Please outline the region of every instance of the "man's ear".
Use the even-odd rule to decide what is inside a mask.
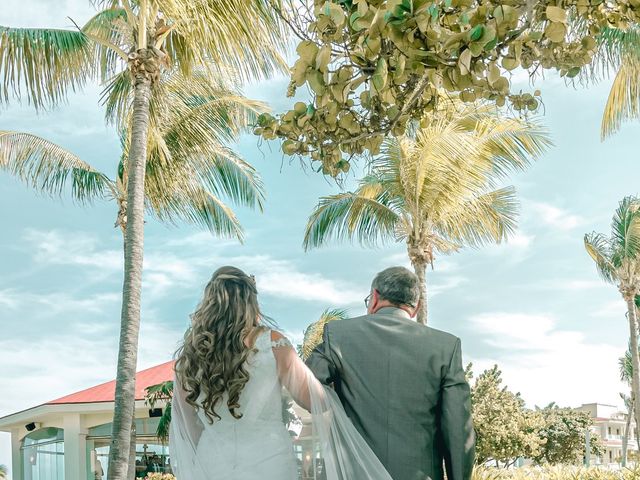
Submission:
[[[422,301],[420,300],[419,300],[417,305],[413,310],[411,314],[411,318],[415,318],[416,317],[419,310],[420,310]]]

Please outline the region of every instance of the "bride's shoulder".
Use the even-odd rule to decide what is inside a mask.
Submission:
[[[272,348],[283,347],[293,347],[291,343],[287,337],[280,332],[276,330],[270,330],[270,339]]]

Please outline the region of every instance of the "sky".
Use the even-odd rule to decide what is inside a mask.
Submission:
[[[529,407],[555,402],[564,407],[594,402],[619,404],[618,359],[626,348],[628,333],[624,304],[615,288],[602,282],[583,246],[583,235],[593,230],[609,234],[612,215],[622,197],[637,194],[639,124],[626,124],[620,133],[603,143],[599,136],[600,119],[611,81],[587,88],[570,86],[550,72],[534,86],[542,91],[544,107],[539,118],[550,131],[554,145],[528,170],[511,177],[507,183],[516,186],[521,204],[518,232],[507,243],[436,258],[434,271],[428,271],[430,325],[462,337],[464,362],[473,362],[475,375],[498,363],[506,385],[523,396]],[[115,225],[116,205],[100,201],[86,208],[73,203],[68,195],[59,200],[39,195],[4,172],[0,176],[0,384],[0,417],[115,378],[122,280],[122,239]],[[311,171],[303,162],[282,157],[278,143],[265,143],[248,133],[233,147],[260,171],[268,193],[264,213],[241,208],[236,210],[245,230],[245,244],[214,238],[208,233],[187,225],[168,227],[148,218],[145,227],[145,250],[141,328],[138,370],[170,360],[213,271],[221,265],[233,264],[256,276],[262,307],[294,341],[300,341],[303,330],[327,308],[346,307],[354,317],[364,313],[363,301],[375,273],[391,265],[409,265],[402,243],[367,250],[357,245],[336,244],[306,253],[301,246],[304,226],[319,197],[341,191],[335,182]],[[27,131],[57,143],[113,177],[120,153],[115,131],[104,123],[99,85],[89,85],[55,110],[37,115],[29,106],[14,103],[0,111],[0,130]],[[82,25],[94,11],[89,1],[3,0],[0,24],[21,27],[70,27],[70,18]],[[275,113],[284,111],[293,101],[285,97],[287,78],[281,77],[244,86],[245,96],[268,102]],[[0,464],[11,465],[9,435],[0,434]],[[346,181],[347,188],[355,183],[353,174]],[[529,88],[520,75],[513,80]]]

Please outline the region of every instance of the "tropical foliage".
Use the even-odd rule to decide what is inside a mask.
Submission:
[[[537,408],[534,413],[540,416],[543,421],[542,426],[538,432],[539,437],[543,440],[538,455],[534,456],[533,460],[540,464],[558,465],[562,464],[569,465],[581,463],[585,454],[586,432],[593,425],[593,420],[587,412],[578,411],[572,408],[561,408],[553,403],[541,409]],[[590,437],[590,454],[595,457],[603,455],[604,451],[603,446],[598,436],[594,435]]]
[[[147,212],[165,223],[187,222],[203,227],[220,236],[243,239],[242,228],[233,211],[224,201],[225,196],[237,205],[261,208],[265,197],[262,182],[256,170],[227,145],[238,138],[255,119],[258,113],[266,109],[264,104],[243,97],[227,78],[212,79],[197,72],[187,79],[175,71],[157,87],[151,100],[148,158],[146,163],[145,202]],[[57,197],[69,189],[74,200],[84,204],[103,198],[115,200],[118,206],[116,224],[125,233],[128,174],[126,158],[130,142],[130,135],[125,123],[122,130],[122,156],[112,178],[61,147],[31,134],[20,132],[0,131],[0,168],[14,175],[36,190]],[[112,112],[120,106],[114,92],[105,99],[107,111],[116,120],[120,117]],[[117,96],[131,97],[131,91],[123,87]],[[124,117],[130,113],[126,107]]]
[[[146,475],[144,480],[174,480],[177,478],[171,474],[165,473],[149,473]]]
[[[431,122],[410,135],[385,141],[380,155],[372,161],[369,174],[360,181],[355,191],[323,197],[309,218],[304,239],[305,248],[319,247],[331,240],[356,240],[367,247],[389,241],[402,241],[406,243],[409,258],[421,282],[421,310],[418,317],[424,324],[427,318],[426,266],[433,266],[436,253],[449,254],[465,246],[477,247],[487,243],[505,241],[515,227],[517,205],[514,187],[497,187],[509,173],[524,169],[550,145],[548,135],[538,123],[503,117],[490,105],[467,107],[454,102],[432,115]]]
[[[164,407],[162,410],[162,415],[160,418],[156,432],[157,436],[161,442],[166,443],[169,437],[169,428],[171,420],[171,400],[173,395],[174,381],[166,381],[159,384],[147,387],[145,397],[145,404],[149,405],[150,408],[155,408],[160,402]]]
[[[502,385],[501,371],[495,366],[478,376],[471,388],[474,426],[477,435],[476,458],[478,465],[494,464],[501,467],[512,467],[520,457],[529,459],[541,465],[575,464],[581,461],[585,454],[586,432],[593,422],[588,413],[582,412],[569,408],[561,408],[553,403],[543,408],[527,409],[520,394],[509,391],[507,387]],[[592,436],[590,440],[590,453],[594,456],[603,455],[603,445],[597,437]],[[468,366],[467,370],[469,379],[473,379]],[[507,476],[494,478],[512,478]]]
[[[540,104],[539,91],[513,93],[509,79],[511,71],[521,67],[533,76],[551,68],[568,78],[576,76],[584,66],[590,63],[598,47],[596,36],[604,27],[624,27],[637,22],[640,8],[630,3],[610,2],[578,2],[567,0],[545,0],[529,2],[462,0],[394,0],[384,1],[362,0],[306,0],[299,5],[299,11],[292,19],[294,29],[300,40],[287,94],[292,97],[299,87],[308,86],[313,96],[310,104],[300,103],[282,115],[262,115],[256,133],[266,139],[282,138],[284,154],[310,156],[320,170],[335,176],[348,169],[353,156],[367,151],[373,155],[378,153],[385,137],[404,135],[411,121],[427,120],[444,98],[457,97],[466,102],[483,99],[523,111],[537,110]]]
[[[585,468],[573,466],[545,466],[543,467],[526,467],[513,469],[509,470],[486,467],[476,467],[473,475],[472,480],[635,480],[640,477],[640,468],[632,469],[613,470],[595,467],[589,468]]]
[[[608,77],[611,71],[615,72],[613,83],[605,106],[601,124],[601,138],[605,139],[619,130],[623,122],[640,118],[640,84],[637,77],[640,72],[640,31],[635,23],[627,28],[604,28],[598,36],[599,49],[590,70],[589,78],[599,79]]]
[[[8,471],[6,466],[4,465],[0,465],[0,480],[4,480],[8,478]]]
[[[348,319],[348,312],[344,309],[326,309],[320,316],[319,320],[309,325],[305,331],[302,345],[298,349],[298,353],[304,361],[309,357],[312,352],[322,341],[324,328],[327,323],[332,321]]]
[[[584,241],[586,250],[596,264],[597,270],[601,277],[607,282],[616,286],[627,306],[627,316],[629,328],[629,337],[631,356],[631,379],[636,425],[640,425],[640,361],[638,349],[638,332],[637,311],[635,301],[640,291],[640,202],[638,198],[629,196],[622,200],[613,217],[610,237],[595,232],[585,235]]]
[[[471,391],[473,421],[477,437],[476,442],[476,462],[480,465],[491,462],[499,466],[508,467],[514,465],[519,457],[532,458],[540,455],[542,451],[543,440],[538,434],[543,425],[543,420],[532,411],[525,409],[525,403],[520,394],[509,391],[502,383],[501,372],[496,365],[491,369],[485,371],[476,378]]]
[[[271,7],[279,2],[256,0],[236,2],[193,2],[189,0],[103,0],[95,3],[102,9],[78,31],[2,28],[0,40],[0,70],[3,80],[3,91],[17,92],[38,106],[59,102],[67,91],[96,76],[109,83],[108,95],[113,95],[125,82],[130,82],[132,95],[117,96],[122,102],[115,112],[124,113],[130,101],[130,117],[123,121],[130,128],[125,161],[127,174],[126,221],[123,295],[113,428],[108,475],[109,480],[126,478],[128,474],[134,404],[143,256],[146,163],[148,158],[150,124],[152,120],[152,91],[160,83],[163,71],[178,71],[188,78],[196,68],[204,67],[206,73],[216,76],[229,69],[241,81],[267,75],[286,66],[277,50],[286,46],[286,33],[283,23]]]

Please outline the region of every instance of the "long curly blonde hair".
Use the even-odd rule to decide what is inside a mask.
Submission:
[[[216,408],[221,401],[224,393],[228,392],[227,409],[237,419],[241,418],[239,399],[242,390],[250,378],[245,366],[246,361],[253,349],[245,344],[245,338],[255,331],[263,317],[258,304],[255,280],[236,267],[226,266],[216,270],[205,288],[203,299],[191,317],[192,325],[185,333],[183,343],[177,351],[175,365],[176,377],[186,394],[186,401],[197,409],[201,406],[210,423],[221,418],[216,412]],[[195,402],[204,393],[201,405]]]

